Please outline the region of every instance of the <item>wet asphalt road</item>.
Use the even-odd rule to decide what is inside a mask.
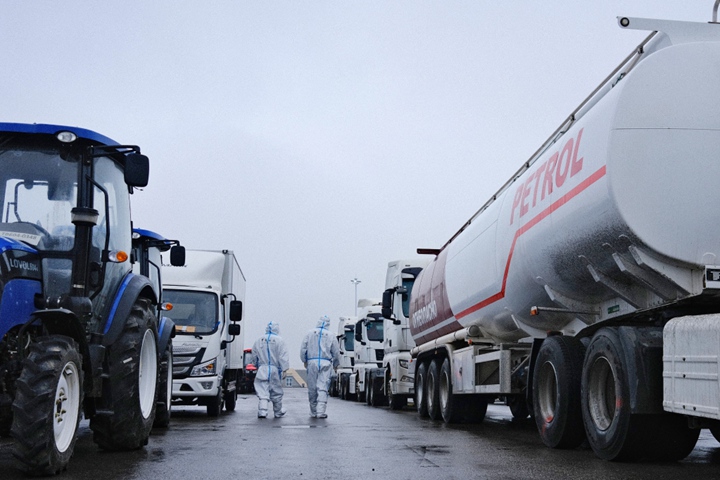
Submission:
[[[507,407],[495,405],[489,407],[488,416],[483,424],[450,426],[418,418],[410,408],[399,412],[331,398],[328,409],[329,419],[310,419],[305,389],[287,389],[284,397],[288,415],[281,419],[256,419],[256,399],[253,394],[239,397],[236,412],[225,412],[217,419],[207,418],[204,407],[175,408],[169,430],[154,430],[147,447],[133,452],[105,453],[96,448],[86,421],[81,422],[80,437],[68,470],[56,478],[77,480],[152,479],[221,479],[238,478],[261,479],[489,479],[637,479],[720,478],[720,445],[707,431],[703,431],[698,445],[689,457],[679,463],[611,463],[597,459],[590,450],[582,448],[570,451],[551,450],[542,445],[532,422],[512,423]],[[0,439],[0,479],[26,478],[14,468],[9,439]]]

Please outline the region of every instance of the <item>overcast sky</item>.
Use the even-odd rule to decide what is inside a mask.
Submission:
[[[599,82],[646,36],[645,32],[620,30],[616,15],[709,22],[713,0],[477,1],[93,1],[0,0],[4,12],[0,17],[1,121],[74,125],[94,130],[122,143],[139,145],[151,161],[150,185],[132,197],[134,224],[180,241],[190,249],[233,249],[248,280],[244,326],[249,346],[269,321],[279,321],[296,368],[301,337],[321,315],[329,315],[336,327],[338,317],[355,314],[355,277],[358,298],[380,298],[389,260],[415,257],[417,247],[439,248],[504,183]]]

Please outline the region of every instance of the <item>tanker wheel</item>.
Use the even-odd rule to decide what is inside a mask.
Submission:
[[[428,417],[427,393],[427,363],[423,362],[420,362],[417,368],[415,379],[415,405],[418,413],[421,418],[425,418]]]
[[[643,456],[645,447],[641,443],[646,437],[647,427],[642,425],[642,418],[632,415],[630,409],[629,387],[622,359],[622,348],[617,330],[609,328],[603,328],[596,333],[588,346],[582,377],[582,411],[589,444],[597,456],[606,460],[632,460]]]
[[[437,358],[430,363],[427,376],[427,406],[428,416],[433,420],[441,420],[440,399],[440,369]]]
[[[109,393],[104,400],[105,409],[111,412],[96,415],[91,419],[90,426],[94,433],[94,440],[100,448],[107,450],[134,450],[146,445],[154,421],[156,408],[156,391],[158,375],[158,362],[156,320],[150,307],[150,301],[139,297],[134,305],[119,337],[113,345],[109,346],[107,356],[109,378],[106,386]]]
[[[463,420],[467,423],[479,423],[483,422],[486,415],[489,400],[487,396],[479,395],[466,395],[461,404],[463,412]]]
[[[720,423],[714,423],[714,424],[710,426],[710,431],[712,435],[716,440],[716,441],[720,442]]]
[[[552,336],[545,339],[539,350],[535,365],[533,381],[533,401],[535,421],[543,443],[550,448],[570,449],[578,447],[586,439],[583,424],[580,393],[584,348],[581,342],[574,337]]]
[[[518,396],[512,396],[508,397],[507,402],[508,406],[515,421],[522,421],[527,419],[530,414],[528,406],[526,399],[524,395]]]
[[[397,395],[392,393],[392,387],[391,382],[392,380],[391,371],[389,368],[386,370],[385,381],[385,391],[387,402],[389,406],[392,410],[400,410],[407,405],[407,399],[405,396]]]
[[[156,413],[153,427],[160,428],[168,428],[171,416],[172,389],[173,383],[172,377],[173,365],[173,360],[172,343],[169,341],[160,360],[158,382],[158,400],[156,408]]]
[[[65,469],[71,458],[77,437],[77,433],[83,397],[83,379],[82,362],[75,341],[67,336],[42,337],[30,346],[30,352],[23,364],[22,372],[17,382],[17,390],[13,406],[14,413],[11,432],[15,440],[13,454],[19,462],[21,469],[32,475],[53,475]]]
[[[445,358],[440,369],[439,376],[438,393],[440,411],[442,418],[445,423],[456,423],[461,420],[464,413],[463,405],[465,402],[461,397],[453,393],[452,382],[452,372],[449,358]]]
[[[12,409],[11,405],[9,405],[0,407],[0,437],[6,437],[10,436],[10,431],[12,423],[13,418],[12,413]],[[15,396],[11,394],[11,398]]]

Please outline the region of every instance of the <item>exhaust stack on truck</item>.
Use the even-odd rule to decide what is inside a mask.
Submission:
[[[418,276],[412,294],[410,326],[414,340],[416,406],[421,415],[448,422],[483,419],[488,401],[504,396],[519,416],[532,411],[544,444],[557,448],[574,448],[587,439],[597,456],[610,460],[642,458],[682,459],[693,449],[701,427],[708,427],[720,439],[720,382],[708,358],[720,359],[720,343],[704,340],[720,337],[720,224],[710,196],[720,175],[720,96],[720,24],[651,20],[620,17],[620,27],[654,32],[569,117],[522,167],[440,250],[418,250],[436,257]]]

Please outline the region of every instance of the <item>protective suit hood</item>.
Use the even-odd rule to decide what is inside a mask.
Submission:
[[[279,335],[280,331],[278,322],[271,322],[267,325],[266,329],[266,333],[270,333],[272,334]]]

